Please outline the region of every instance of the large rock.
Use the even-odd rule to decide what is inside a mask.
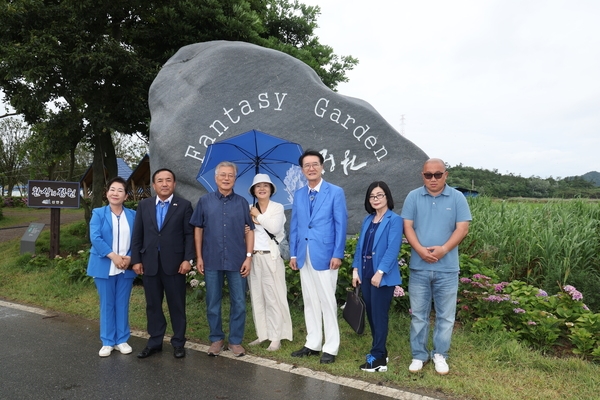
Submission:
[[[303,148],[320,151],[325,157],[324,179],[345,189],[349,218],[348,233],[357,233],[365,215],[364,200],[367,187],[373,180],[383,180],[390,186],[395,200],[395,209],[399,214],[404,199],[409,191],[422,184],[420,172],[427,155],[392,128],[370,104],[362,100],[341,95],[327,88],[312,69],[302,62],[281,52],[242,42],[213,41],[183,47],[164,65],[150,88],[149,101],[151,114],[150,137],[151,171],[170,167],[177,175],[177,193],[194,204],[206,191],[196,178],[208,145],[253,129],[265,132],[300,144]]]

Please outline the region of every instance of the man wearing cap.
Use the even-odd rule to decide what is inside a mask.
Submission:
[[[218,356],[224,348],[225,333],[223,332],[221,311],[222,293],[225,277],[227,278],[230,300],[228,349],[237,357],[245,355],[245,350],[241,344],[244,336],[246,312],[246,279],[250,272],[252,255],[254,244],[254,224],[248,211],[249,205],[246,199],[234,193],[233,189],[237,174],[237,166],[230,162],[222,162],[215,168],[215,179],[218,190],[200,198],[189,222],[194,226],[194,236],[197,259],[197,271],[205,276],[206,289],[207,318],[210,330],[209,337],[211,344],[208,350],[208,356]],[[245,233],[245,224],[250,228]]]
[[[292,357],[300,357],[318,355],[322,349],[320,364],[333,363],[339,350],[340,338],[337,314],[337,303],[335,295],[337,284],[338,270],[343,260],[346,240],[347,216],[346,203],[343,189],[323,180],[322,175],[324,158],[319,152],[307,149],[299,159],[299,163],[308,182],[307,186],[295,191],[290,230],[290,267],[294,270],[300,269],[301,284],[304,303],[304,310],[307,333],[305,345],[299,350],[292,353]],[[325,339],[323,343],[323,330]]]

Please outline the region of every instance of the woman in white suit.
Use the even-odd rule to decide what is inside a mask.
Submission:
[[[115,348],[123,354],[131,353],[132,349],[127,342],[130,336],[130,330],[128,318],[129,302],[133,283],[136,273],[129,268],[131,258],[130,249],[135,212],[123,206],[124,202],[127,198],[126,181],[117,176],[108,182],[106,194],[108,205],[93,210],[90,225],[90,237],[92,246],[90,252],[87,274],[93,277],[98,291],[100,303],[100,336],[102,343],[102,347],[99,352],[99,356],[107,358]]]
[[[255,234],[253,263],[248,280],[250,289],[253,317],[258,338],[249,345],[257,345],[266,340],[270,340],[269,351],[275,351],[279,349],[281,340],[292,340],[293,336],[291,318],[287,298],[287,290],[285,278],[285,268],[283,260],[280,255],[278,246],[271,238],[269,233],[275,236],[279,243],[285,236],[284,227],[285,220],[284,207],[279,203],[271,201],[270,197],[276,192],[276,188],[267,174],[257,174],[254,179],[249,191],[257,200],[256,204],[249,209],[255,225]]]

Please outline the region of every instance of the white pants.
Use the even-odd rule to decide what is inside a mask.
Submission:
[[[305,347],[317,351],[321,351],[333,355],[337,355],[340,343],[340,337],[337,314],[337,304],[335,296],[338,274],[338,270],[329,269],[329,270],[318,271],[313,268],[307,251],[306,262],[300,270],[301,285],[303,296],[305,321],[307,332]],[[323,344],[323,327],[325,335],[325,341]]]
[[[273,261],[270,254],[255,254],[252,261],[253,265],[248,280],[251,297],[253,317],[256,329],[257,337],[260,341],[268,340],[277,341],[285,339],[291,341],[293,337],[292,325],[287,298],[287,290],[285,278],[285,266],[280,256]]]

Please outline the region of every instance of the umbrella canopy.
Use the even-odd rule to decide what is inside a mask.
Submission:
[[[268,174],[278,190],[271,199],[282,204],[285,209],[290,209],[293,203],[293,193],[299,188],[305,185],[306,181],[298,164],[298,160],[303,151],[300,145],[256,130],[252,130],[228,139],[209,145],[206,152],[203,163],[196,179],[211,193],[217,190],[215,179],[215,169],[221,161],[230,161],[237,165],[238,171],[234,188],[235,193],[244,196],[250,204],[254,204],[254,197],[247,192],[256,174],[261,173]]]

